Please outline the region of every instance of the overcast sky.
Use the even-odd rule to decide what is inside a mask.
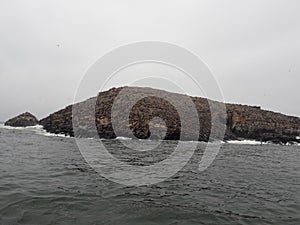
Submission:
[[[98,58],[115,48],[129,43],[146,40],[155,40],[169,42],[183,47],[197,54],[212,69],[227,102],[260,105],[264,108],[292,115],[300,116],[300,107],[299,103],[300,91],[300,0],[209,0],[205,1],[177,0],[135,0],[81,1],[43,0],[11,1],[0,0],[0,122],[25,111],[29,111],[41,118],[71,103],[81,79],[87,70]]]

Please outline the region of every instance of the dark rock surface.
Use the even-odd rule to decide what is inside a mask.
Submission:
[[[38,124],[38,120],[35,116],[28,112],[25,112],[5,122],[5,125],[8,126],[19,127],[34,126]]]
[[[198,97],[191,97],[192,100],[196,107],[198,115],[200,128],[199,141],[208,141],[210,134],[212,118],[215,118],[218,123],[213,125],[221,129],[225,127],[226,131],[223,140],[248,139],[263,141],[271,141],[276,143],[299,142],[298,136],[300,136],[300,119],[298,118],[260,109],[261,107],[232,104],[226,104],[226,110],[225,117],[215,109],[211,114],[209,102],[213,102],[216,107],[222,104],[217,102]],[[178,140],[181,134],[185,140],[189,140],[189,132],[190,134],[196,125],[191,122],[187,121],[187,129],[182,130],[180,118],[175,108],[167,101],[162,98],[150,96],[154,91],[157,96],[170,96],[177,101],[178,104],[185,107],[185,95],[168,92],[149,88],[131,87],[126,87],[127,91],[125,95],[120,99],[120,103],[114,111],[117,115],[117,119],[114,123],[119,127],[118,136],[132,137],[132,133],[135,137],[142,139],[147,139],[152,133],[156,133],[150,138],[159,138],[163,137],[165,132],[165,139],[172,140]],[[39,122],[49,132],[58,134],[59,133],[74,136],[89,137],[100,136],[98,137],[110,139],[117,137],[112,126],[111,115],[113,104],[118,95],[123,88],[113,88],[108,91],[100,92],[98,96],[76,104],[67,106],[66,108],[54,113]],[[136,93],[143,93],[146,97],[136,102],[132,108],[129,115],[129,124],[126,119],[127,115],[123,112],[128,106],[128,100]],[[76,110],[76,118],[72,118],[72,108]],[[75,122],[76,131],[73,131],[72,122]],[[186,110],[186,116],[190,116],[188,107]],[[162,120],[156,120],[157,117]]]

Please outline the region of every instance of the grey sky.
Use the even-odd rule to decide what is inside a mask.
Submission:
[[[48,0],[8,1],[0,0],[0,105],[0,122],[24,111],[29,111],[41,118],[73,102],[76,89],[88,68],[100,57],[116,47],[133,42],[148,40],[155,40],[173,43],[183,47],[197,54],[212,70],[222,90],[226,101],[245,104],[260,105],[264,108],[289,114],[300,116],[300,108],[298,101],[300,94],[300,0],[216,0],[198,1],[155,0],[147,1],[143,0],[75,1]]]

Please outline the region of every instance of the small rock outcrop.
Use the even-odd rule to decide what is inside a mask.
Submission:
[[[38,124],[38,120],[35,116],[28,112],[25,112],[5,122],[5,126],[21,127],[34,126]]]

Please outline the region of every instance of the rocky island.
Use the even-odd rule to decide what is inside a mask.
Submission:
[[[190,97],[182,94],[172,93],[165,91],[156,89],[140,87],[119,87],[98,93],[97,96],[75,104],[53,113],[39,121],[35,116],[28,112],[19,115],[7,121],[5,125],[19,127],[33,126],[39,124],[43,126],[45,130],[51,133],[82,137],[97,137],[108,139],[113,139],[117,137],[112,122],[112,111],[113,105],[120,92],[125,88],[127,90],[119,101],[118,107],[114,109],[117,116],[116,124],[119,132],[117,136],[134,137],[141,139],[146,139],[151,138],[156,139],[177,140],[181,139],[188,140],[209,141],[211,133],[212,123],[220,130],[224,130],[223,140],[241,140],[246,139],[264,142],[283,143],[300,143],[300,118],[289,116],[279,113],[263,110],[257,106],[251,106],[235,104],[225,104],[225,116],[218,111],[218,107],[224,104],[201,97]],[[180,117],[174,106],[164,99],[163,96],[170,96],[175,99],[177,104],[185,108],[184,112],[187,117],[190,116],[190,110],[186,104],[186,96],[191,99],[197,112],[197,116],[199,121],[200,131],[196,138],[189,135],[195,127],[192,119],[187,121],[188,124],[183,128],[181,125]],[[130,110],[129,116],[124,111],[128,106],[128,101],[137,93],[143,93],[145,97],[137,101]],[[209,102],[213,102],[217,110],[211,111]],[[74,119],[73,108],[78,108],[79,110]],[[74,127],[76,127],[76,132],[74,132]],[[76,126],[73,127],[75,120]]]
[[[212,117],[219,117],[221,127],[223,123],[226,129],[224,140],[231,140],[246,139],[255,140],[263,142],[286,143],[299,143],[300,129],[300,119],[296,117],[284,115],[283,114],[264,110],[257,106],[252,106],[233,104],[226,104],[226,118],[216,112],[210,113],[209,99],[198,97],[190,97],[195,105],[198,115],[200,127],[198,141],[207,141],[209,140]],[[146,95],[155,91],[158,96],[171,95],[180,104],[185,105],[184,95],[155,89],[138,87],[125,87],[129,90],[122,98],[117,112],[119,116],[117,123],[121,130],[124,130],[122,136],[129,137],[133,134],[136,138],[145,139],[150,138],[152,128],[156,129],[157,133],[164,133],[164,139],[173,140],[178,140],[180,136],[181,128],[180,118],[174,107],[168,102],[162,98],[156,97],[146,97],[140,100],[132,107],[129,117],[129,125],[126,121],[126,115],[123,115],[123,109],[127,107],[127,102],[135,92],[142,92]],[[85,137],[93,137],[97,135],[101,138],[111,139],[116,138],[111,119],[111,113],[114,101],[123,88],[113,88],[107,91],[101,92],[95,97],[79,103],[74,106],[80,105],[81,117],[74,120],[72,116],[72,109],[74,105],[70,105],[63,109],[50,115],[38,122],[49,132],[74,136],[72,122],[76,121],[81,129],[76,131],[76,136]],[[190,123],[184,133],[189,134],[189,129],[193,129],[194,124]],[[91,114],[87,111],[93,111],[94,116],[86,116]],[[91,131],[96,126],[96,133]],[[162,120],[152,120],[157,117]],[[187,135],[184,139],[189,139]],[[129,128],[130,134],[126,128]],[[159,134],[156,138],[160,138]]]

